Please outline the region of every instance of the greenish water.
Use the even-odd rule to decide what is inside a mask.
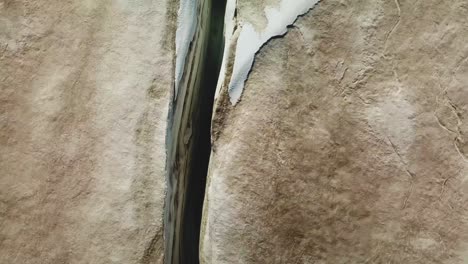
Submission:
[[[211,121],[214,97],[222,61],[224,42],[224,19],[226,0],[198,0],[200,9],[198,28],[195,39],[191,44],[183,75],[179,92],[173,103],[169,114],[168,161],[168,188],[165,209],[165,263],[176,264],[199,264],[199,250],[200,230],[208,167],[211,151]]]

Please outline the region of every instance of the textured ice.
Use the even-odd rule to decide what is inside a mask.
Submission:
[[[268,22],[267,26],[262,32],[257,32],[252,24],[248,23],[243,24],[237,43],[236,49],[235,60],[231,80],[228,88],[231,103],[234,105],[238,102],[242,94],[244,88],[244,84],[248,76],[250,70],[253,64],[255,55],[265,42],[266,42],[273,37],[286,33],[288,26],[295,22],[296,18],[305,13],[315,5],[319,0],[297,0],[293,1],[289,0],[283,0],[278,8],[266,7],[265,11]]]
[[[190,45],[194,37],[196,31],[197,23],[197,5],[198,1],[190,0],[180,0],[180,6],[178,12],[178,25],[176,33],[176,58],[175,81],[175,97],[178,93],[179,85],[183,75],[186,58],[189,50]]]
[[[216,94],[215,96],[217,97],[220,91],[220,89],[223,84],[225,78],[227,63],[228,63],[231,44],[230,40],[234,32],[235,22],[235,17],[234,19],[236,7],[236,0],[227,0],[226,8],[224,26],[225,24],[224,31],[224,38],[225,38],[223,59],[220,71],[217,87]]]

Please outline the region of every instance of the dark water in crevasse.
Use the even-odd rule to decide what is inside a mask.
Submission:
[[[185,196],[186,198],[181,232],[182,236],[179,242],[180,247],[180,264],[199,264],[199,256],[200,229],[208,168],[211,151],[211,120],[213,108],[213,104],[220,68],[222,63],[222,59],[224,46],[224,35],[223,37],[225,9],[227,0],[212,0],[210,15],[209,39],[205,61],[205,67],[201,77],[202,83],[199,95],[199,119],[197,123],[193,124],[194,134],[197,138],[193,138],[194,144],[191,166],[187,175],[188,185]]]

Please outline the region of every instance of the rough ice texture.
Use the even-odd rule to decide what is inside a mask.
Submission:
[[[221,103],[215,111],[215,120],[223,120],[212,128],[217,136],[214,141],[205,204],[201,254],[202,263],[211,264],[244,263],[351,263],[468,264],[468,89],[467,0],[455,0],[448,3],[438,0],[411,1],[339,0],[322,1],[296,23],[285,37],[272,40],[258,54],[240,105],[234,107]]]
[[[20,1],[0,1],[0,263],[34,264],[39,263],[92,263],[96,264],[119,263],[139,264],[162,263],[163,253],[162,219],[165,185],[165,138],[168,108],[172,86],[175,22],[169,21],[173,1],[160,0],[148,1],[101,1],[24,0]]]
[[[224,28],[224,36],[225,40],[224,47],[223,59],[219,75],[215,98],[217,98],[221,89],[222,85],[224,84],[227,67],[228,62],[230,58],[229,57],[231,45],[231,39],[233,35],[236,21],[235,18],[236,4],[236,0],[227,0],[225,15]]]
[[[236,104],[239,100],[242,94],[243,88],[254,61],[255,55],[265,42],[276,36],[284,34],[287,30],[287,26],[293,23],[299,15],[304,14],[318,2],[318,0],[299,0],[293,1],[287,0],[283,0],[279,7],[266,6],[265,12],[268,22],[266,28],[259,32],[256,30],[255,26],[248,22],[242,21],[239,22],[242,28],[237,43],[234,64],[231,80],[228,89],[231,103]]]
[[[189,50],[190,46],[195,35],[197,24],[197,7],[198,1],[192,0],[180,0],[179,4],[179,8],[177,20],[178,20],[178,25],[176,33],[176,57],[175,80],[175,96],[177,96],[178,92],[179,85],[184,73],[185,64]]]
[[[258,0],[254,1],[250,0],[237,0],[237,7],[239,12],[237,12],[237,16],[240,20],[248,22],[252,24],[259,31],[263,30],[267,26],[268,22],[265,12],[265,7],[270,6],[275,7],[280,6],[281,0]]]

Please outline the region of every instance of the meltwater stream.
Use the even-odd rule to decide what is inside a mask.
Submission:
[[[165,209],[165,238],[166,242],[165,257],[165,264],[199,264],[199,247],[200,229],[204,196],[208,167],[211,151],[211,121],[214,97],[223,55],[224,41],[223,31],[226,0],[191,0],[197,4],[198,16],[196,20],[197,26],[193,39],[188,49],[183,67],[183,71],[177,84],[174,100],[169,116],[169,136],[167,140],[168,158],[167,164],[168,172],[168,188]]]

